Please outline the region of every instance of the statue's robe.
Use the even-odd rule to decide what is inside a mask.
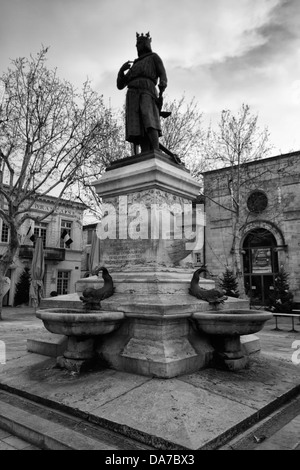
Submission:
[[[128,87],[126,98],[126,141],[138,144],[140,136],[144,136],[146,129],[151,128],[156,129],[161,137],[161,129],[159,113],[158,99],[158,95],[156,87],[159,78],[159,84],[165,87],[167,86],[167,78],[165,69],[162,61],[156,53],[149,52],[136,59],[130,69],[126,74],[120,71],[117,78],[117,86],[119,90]]]

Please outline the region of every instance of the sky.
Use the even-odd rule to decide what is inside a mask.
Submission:
[[[163,60],[168,76],[167,96],[170,100],[180,99],[184,93],[187,101],[194,98],[203,114],[204,123],[216,125],[223,109],[230,109],[233,113],[237,112],[243,103],[250,105],[251,111],[258,115],[258,123],[261,129],[268,127],[270,134],[270,142],[273,146],[271,156],[300,150],[300,0],[33,0],[0,0],[0,75],[7,70],[14,58],[34,55],[44,46],[49,46],[48,67],[57,68],[58,76],[69,81],[79,88],[88,77],[91,81],[93,88],[103,95],[106,104],[117,108],[123,106],[126,91],[116,89],[116,76],[123,62],[136,59],[136,32],[150,33],[152,38],[152,48]]]

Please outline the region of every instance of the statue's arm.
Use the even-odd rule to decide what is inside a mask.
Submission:
[[[156,54],[154,54],[155,63],[156,67],[157,75],[159,78],[159,85],[158,85],[161,91],[163,92],[167,86],[168,80],[167,81],[167,76],[165,68],[161,58]]]
[[[120,90],[126,87],[128,83],[128,74],[123,73],[127,70],[130,69],[132,61],[128,61],[123,64],[118,73],[117,80],[117,88]]]

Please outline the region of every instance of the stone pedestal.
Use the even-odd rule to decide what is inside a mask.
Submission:
[[[216,363],[222,367],[231,370],[239,370],[245,368],[248,363],[248,356],[245,354],[241,344],[240,335],[231,336],[224,336],[217,336],[213,338],[213,344],[216,349],[215,353],[216,357]]]
[[[68,337],[67,347],[62,356],[57,356],[57,366],[67,369],[74,372],[79,373],[89,368],[95,361],[95,337],[79,337],[72,336]]]
[[[213,309],[207,302],[199,300],[188,294],[190,282],[195,268],[191,254],[193,249],[202,247],[204,225],[203,208],[198,206],[193,217],[192,204],[199,192],[199,183],[195,181],[184,167],[178,165],[159,151],[155,151],[117,162],[94,184],[98,195],[102,198],[103,222],[97,231],[100,237],[101,263],[107,267],[114,280],[115,293],[112,297],[101,302],[102,309],[124,312],[126,318],[120,329],[102,340],[98,347],[98,354],[115,369],[165,378],[195,371],[208,365],[212,358],[213,350],[207,336],[195,331],[190,319],[193,313]],[[88,286],[99,287],[99,280],[91,278],[80,280],[76,285],[78,293]],[[222,308],[239,308],[245,306],[245,301],[233,299]],[[214,282],[203,279],[202,284],[209,289],[214,286]],[[192,228],[197,234],[193,239],[190,235]]]
[[[102,199],[104,217],[102,227],[98,229],[98,234],[101,239],[100,256],[103,264],[110,270],[118,272],[132,272],[136,270],[143,273],[148,272],[160,272],[166,269],[180,268],[184,269],[194,267],[190,254],[196,245],[195,237],[189,238],[193,223],[192,204],[199,192],[200,185],[190,175],[185,168],[172,163],[159,152],[146,153],[141,157],[132,157],[121,163],[113,165],[95,185],[97,193]],[[203,207],[199,207],[198,223],[203,225],[197,229],[202,243],[204,234]],[[200,213],[202,209],[202,220]]]

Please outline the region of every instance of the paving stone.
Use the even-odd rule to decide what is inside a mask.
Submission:
[[[211,369],[202,370],[197,373],[172,379],[163,380],[106,369],[77,376],[55,368],[55,359],[26,352],[26,341],[28,337],[37,337],[43,326],[29,310],[22,318],[22,312],[7,311],[4,307],[3,320],[0,324],[0,339],[5,341],[7,348],[7,363],[0,366],[0,384],[14,388],[20,392],[33,394],[39,399],[47,399],[60,406],[68,406],[77,412],[88,413],[91,419],[103,420],[112,426],[119,426],[126,433],[139,433],[145,437],[172,442],[176,447],[185,446],[191,449],[196,449],[207,445],[214,439],[222,438],[254,416],[265,407],[273,403],[300,385],[299,366],[292,364],[291,357],[294,350],[290,347],[295,339],[300,339],[299,333],[281,332],[273,331],[274,325],[268,326],[258,333],[262,350],[259,356],[250,356],[250,367],[242,371],[230,372]],[[256,447],[256,451],[272,445],[276,448],[283,448],[290,441],[271,442],[267,440]],[[0,448],[6,446],[12,450],[12,446],[4,442],[0,438]],[[299,416],[294,422],[294,430],[300,421]],[[300,448],[296,439],[293,443],[295,449]]]
[[[274,443],[275,442],[270,441],[266,441],[258,445],[254,450],[291,450],[288,448],[284,448],[282,445]]]
[[[211,390],[215,393],[252,407],[258,410],[266,406],[273,400],[285,393],[295,386],[299,384],[299,369],[293,365],[268,357],[263,353],[255,357],[251,357],[249,368],[231,373],[225,371],[214,369],[205,369],[192,374],[180,377],[179,379],[195,386]]]
[[[128,392],[128,393],[94,410],[93,415],[108,419],[117,423],[121,423],[130,427],[191,449],[197,449],[204,446],[214,439],[253,414],[253,408],[234,402],[229,399],[175,379],[164,380],[154,379]]]
[[[8,431],[1,429],[0,430],[0,440],[11,435]]]
[[[3,442],[15,448],[16,449],[21,450],[27,447],[28,447],[29,443],[20,438],[12,435],[1,440],[3,441]]]
[[[33,445],[28,445],[30,446],[26,447],[23,449],[21,450],[42,450],[37,447]]]
[[[291,450],[295,449],[300,443],[300,421],[298,417],[289,422],[288,424],[283,427],[267,440],[274,445],[278,445],[279,447]]]
[[[0,451],[5,450],[15,450],[17,449],[8,444],[0,440]]]

